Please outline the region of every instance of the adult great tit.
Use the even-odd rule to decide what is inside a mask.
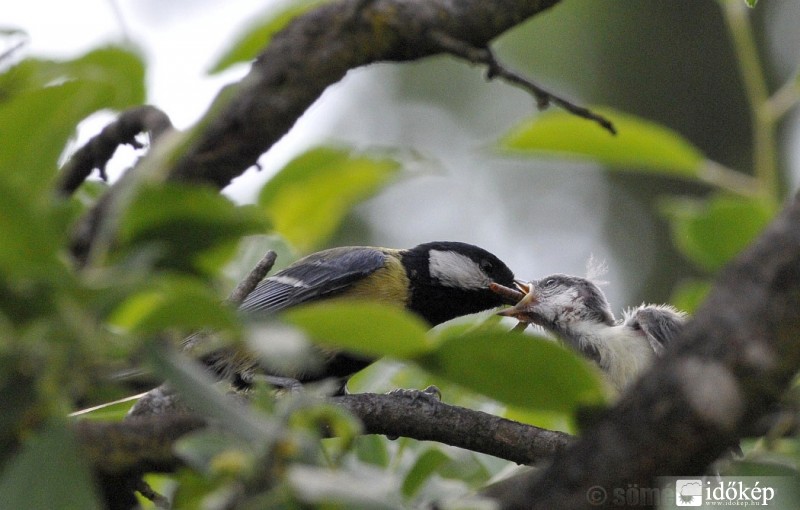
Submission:
[[[311,254],[261,281],[238,308],[246,314],[274,313],[298,305],[322,300],[350,298],[368,300],[404,308],[420,317],[432,327],[454,318],[494,308],[504,304],[512,304],[517,301],[495,293],[489,287],[493,283],[505,286],[514,286],[514,274],[499,258],[483,249],[466,243],[442,241],[422,244],[410,249],[394,249],[374,247],[338,247]],[[301,383],[330,378],[344,379],[372,363],[373,359],[345,352],[328,353],[321,369],[298,374],[270,374],[290,377]]]

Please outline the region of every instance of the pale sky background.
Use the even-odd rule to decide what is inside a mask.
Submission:
[[[636,275],[649,272],[652,246],[645,240],[653,225],[636,212],[636,199],[616,194],[598,168],[588,164],[569,179],[558,178],[559,165],[551,161],[538,171],[530,202],[499,205],[516,186],[527,189],[529,176],[515,185],[514,172],[524,165],[527,173],[537,162],[499,161],[486,154],[487,132],[497,136],[510,126],[509,119],[521,119],[535,112],[529,96],[500,82],[484,83],[482,72],[466,65],[442,60],[402,65],[382,65],[351,71],[342,82],[330,88],[283,140],[261,157],[262,172],[251,169],[225,190],[227,194],[241,201],[253,201],[262,182],[303,149],[332,140],[355,146],[408,147],[425,155],[421,170],[425,175],[389,188],[379,198],[359,206],[370,226],[375,244],[404,247],[435,239],[456,239],[479,244],[496,253],[525,279],[555,272],[583,274],[590,254],[608,262],[608,280],[615,283],[606,289],[616,313],[625,305],[624,295],[637,290]],[[276,0],[74,0],[70,2],[30,0],[6,6],[0,18],[0,28],[20,28],[28,33],[27,55],[70,58],[105,43],[119,43],[127,37],[143,52],[147,63],[148,101],[166,111],[178,129],[187,128],[202,115],[219,89],[248,72],[245,65],[211,78],[204,72],[256,16],[284,4]],[[454,86],[465,83],[491,96],[491,111],[478,114],[467,123],[433,101],[400,90],[398,84],[417,79],[433,90],[432,96],[448,97],[462,92]],[[623,227],[641,237],[626,249],[630,256],[622,268],[610,253],[602,233],[604,213],[609,200],[630,205],[629,223]],[[419,211],[421,202],[432,203],[445,194],[468,207]],[[111,117],[101,115],[82,124],[78,144],[101,129]],[[424,82],[432,66],[456,73],[453,83]],[[111,163],[111,175],[132,159],[132,150],[119,150],[124,154]],[[791,153],[792,185],[797,188],[798,142]],[[796,51],[782,43],[789,60]],[[776,24],[794,23],[782,14]],[[400,67],[411,74],[398,79]],[[769,0],[763,1],[757,8],[769,8]],[[790,136],[797,141],[799,131],[795,128]],[[489,164],[494,173],[480,171]],[[565,195],[574,199],[566,208]]]
[[[147,62],[148,102],[164,109],[178,129],[188,127],[201,116],[221,86],[244,76],[248,67],[244,65],[216,77],[206,76],[206,69],[234,41],[235,35],[268,9],[283,5],[282,1],[217,0],[77,0],[66,3],[41,0],[14,3],[3,15],[0,25],[23,29],[29,36],[27,53],[34,56],[71,58],[104,43],[117,43],[128,37],[142,51]],[[371,146],[410,146],[425,152],[429,167],[421,171],[435,174],[447,170],[438,167],[439,153],[459,153],[465,161],[451,161],[444,164],[459,167],[475,164],[475,147],[485,142],[469,132],[471,126],[455,125],[446,112],[429,103],[404,105],[402,117],[390,112],[391,124],[379,113],[385,101],[397,100],[392,84],[396,65],[385,65],[351,71],[342,82],[331,87],[280,142],[260,158],[261,172],[250,169],[224,191],[239,201],[254,200],[262,181],[305,148],[332,140],[363,147],[367,138]],[[418,178],[387,190],[384,204],[365,204],[368,213],[382,218],[375,244],[407,246],[434,239],[458,239],[488,247],[514,268],[548,265],[563,272],[583,273],[590,254],[605,260],[606,256],[598,235],[592,235],[592,221],[600,221],[598,216],[580,208],[562,216],[563,226],[552,242],[561,246],[579,244],[579,248],[568,253],[550,253],[547,245],[526,246],[512,232],[520,223],[498,208],[491,210],[477,206],[454,210],[439,209],[439,219],[412,221],[386,212],[386,206],[418,209],[419,200],[433,200],[442,193],[463,198],[464,203],[504,199],[485,174],[474,180],[443,183],[434,179]],[[501,83],[486,84],[494,93],[511,93],[513,100],[499,101],[500,108],[523,115],[535,112],[530,97]],[[565,184],[576,198],[608,188],[599,173],[587,181]],[[81,125],[77,146],[104,127],[111,116],[98,115]],[[123,146],[108,167],[111,178],[133,158],[132,150]],[[352,120],[340,113],[355,103],[370,114]],[[473,81],[484,82],[482,72],[462,65]],[[590,200],[593,210],[602,209],[603,195]],[[530,206],[532,210],[549,208],[552,204],[544,200]],[[590,233],[573,227],[583,223]],[[564,187],[554,181],[552,187]]]

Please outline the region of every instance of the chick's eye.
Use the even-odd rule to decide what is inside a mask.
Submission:
[[[545,280],[542,285],[543,287],[550,288],[554,286],[556,282],[556,280],[552,278],[549,278]]]
[[[641,329],[641,324],[637,321],[632,324],[632,329],[636,331],[640,331],[642,328]]]

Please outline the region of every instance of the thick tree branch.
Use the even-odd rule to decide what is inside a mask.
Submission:
[[[322,93],[328,86],[341,80],[348,70],[380,61],[410,61],[443,52],[443,48],[430,34],[442,34],[476,48],[486,48],[491,40],[530,17],[556,4],[560,0],[463,0],[456,2],[445,0],[414,1],[410,0],[342,0],[322,7],[297,18],[285,29],[276,35],[254,64],[248,76],[233,90],[224,91],[218,99],[195,142],[172,169],[172,179],[210,182],[221,188],[256,162],[259,157],[286,133],[300,116]]]
[[[363,422],[366,434],[380,434],[435,441],[484,453],[519,463],[532,464],[550,457],[572,441],[570,434],[546,430],[501,418],[485,413],[442,403],[433,399],[417,398],[401,395],[356,394],[329,398],[330,402],[346,409]],[[161,472],[174,470],[181,463],[172,450],[172,445],[183,435],[206,426],[207,421],[181,411],[132,418],[122,422],[81,421],[76,424],[76,433],[96,469],[106,475],[137,474],[154,471]]]
[[[657,476],[696,475],[754,426],[778,401],[800,366],[800,213],[800,198],[796,198],[754,243],[721,273],[709,297],[686,328],[676,346],[619,401],[618,405],[553,462],[541,476],[526,476],[521,490],[501,496],[504,509],[534,508],[551,509],[586,507],[589,487],[598,486],[608,490],[633,486],[653,487]]]
[[[173,451],[173,445],[181,436],[207,426],[204,419],[186,413],[173,413],[138,417],[120,422],[106,422],[90,420],[78,421],[75,425],[75,432],[89,460],[97,471],[107,475],[142,474],[148,472],[171,472],[182,464]]]

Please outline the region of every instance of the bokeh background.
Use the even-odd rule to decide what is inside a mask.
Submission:
[[[486,82],[483,70],[445,56],[407,64],[382,64],[351,71],[342,82],[329,89],[284,139],[260,159],[262,170],[251,169],[225,191],[238,202],[254,201],[260,185],[295,155],[318,144],[401,150],[408,165],[406,177],[357,207],[330,243],[408,246],[431,240],[461,240],[481,245],[503,258],[522,278],[536,278],[554,272],[584,274],[590,255],[607,263],[606,289],[615,311],[644,301],[667,302],[677,284],[695,275],[695,268],[674,249],[668,224],[658,209],[659,198],[671,193],[703,197],[710,189],[696,183],[629,173],[610,173],[598,165],[559,160],[509,157],[495,150],[498,137],[537,111],[533,97],[503,82]],[[494,45],[498,58],[546,87],[583,105],[605,105],[653,120],[682,134],[712,159],[739,171],[751,172],[752,158],[749,110],[733,47],[716,0],[564,0],[560,5],[505,34]],[[244,27],[286,3],[273,1],[215,0],[78,0],[66,3],[37,0],[6,6],[0,25],[28,32],[28,54],[69,58],[103,43],[127,41],[141,49],[148,62],[149,101],[167,112],[179,128],[187,127],[200,117],[220,87],[243,76],[245,65],[214,77],[205,72]],[[800,60],[800,4],[794,0],[762,0],[751,13],[763,62],[773,90],[791,76]],[[782,184],[788,194],[800,180],[798,115],[786,116],[780,127]],[[99,115],[82,124],[76,145],[101,129],[111,116]],[[133,159],[133,151],[121,151],[113,165],[117,173]]]

